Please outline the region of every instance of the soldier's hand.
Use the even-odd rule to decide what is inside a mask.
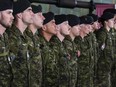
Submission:
[[[77,52],[77,56],[80,57],[80,53],[81,54],[79,50]]]

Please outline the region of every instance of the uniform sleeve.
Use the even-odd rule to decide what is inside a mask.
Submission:
[[[16,54],[18,51],[17,39],[13,36],[10,36],[9,39],[10,44],[9,42],[9,48],[10,54]]]
[[[100,48],[105,42],[106,38],[106,33],[102,31],[97,34],[97,40]]]

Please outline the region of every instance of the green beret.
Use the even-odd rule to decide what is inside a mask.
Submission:
[[[18,1],[14,1],[13,6],[13,14],[15,15],[22,12],[27,9],[27,8],[31,6],[30,2],[27,0],[16,0]]]
[[[88,16],[91,16],[93,18],[94,22],[98,21],[99,18],[98,15],[92,14],[88,14]]]
[[[104,12],[106,13],[102,14],[101,18],[100,18],[102,22],[105,21],[109,20],[110,19],[114,18],[114,14],[113,14],[109,12]]]
[[[102,12],[104,13],[109,12],[113,14],[116,14],[116,9],[108,8],[110,9],[106,9]]]
[[[35,13],[42,12],[42,8],[41,5],[35,6],[37,5],[31,5],[33,13]]]
[[[43,15],[45,18],[44,23],[43,21],[43,25],[47,24],[49,22],[54,19],[54,13],[50,12],[46,12],[48,13],[43,13]]]
[[[59,15],[55,15],[55,22],[57,25],[63,23],[65,21],[69,21],[67,19],[67,15],[63,14]]]
[[[68,14],[70,15],[67,15],[68,21],[70,26],[72,27],[78,24],[80,24],[80,20],[78,16],[72,14]]]
[[[10,0],[0,0],[0,11],[1,11],[9,9],[13,9],[13,2]]]
[[[93,18],[90,16],[81,16],[80,19],[80,24],[90,24],[94,22]]]

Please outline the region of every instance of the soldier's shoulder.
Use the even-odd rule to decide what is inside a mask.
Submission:
[[[104,35],[102,36],[106,35],[106,33],[105,28],[101,28],[96,32],[96,36],[97,36]]]
[[[30,38],[33,37],[33,34],[30,29],[27,29],[24,31],[24,35],[30,37]]]

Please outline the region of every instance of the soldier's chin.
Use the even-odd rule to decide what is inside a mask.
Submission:
[[[29,21],[31,25],[33,22],[33,20],[32,20]]]
[[[110,28],[114,28],[112,27],[114,26],[110,27]]]
[[[44,26],[37,26],[38,29],[40,29]]]
[[[32,21],[31,21],[27,24],[32,24],[34,22]]]
[[[38,26],[43,27],[43,23],[42,23]]]
[[[6,25],[6,28],[10,28],[11,26],[12,25],[8,25],[7,27]]]
[[[5,28],[9,28],[13,25],[11,24],[6,24],[8,25],[2,24]]]
[[[11,24],[9,24],[5,27],[10,28],[12,26],[12,22]]]

